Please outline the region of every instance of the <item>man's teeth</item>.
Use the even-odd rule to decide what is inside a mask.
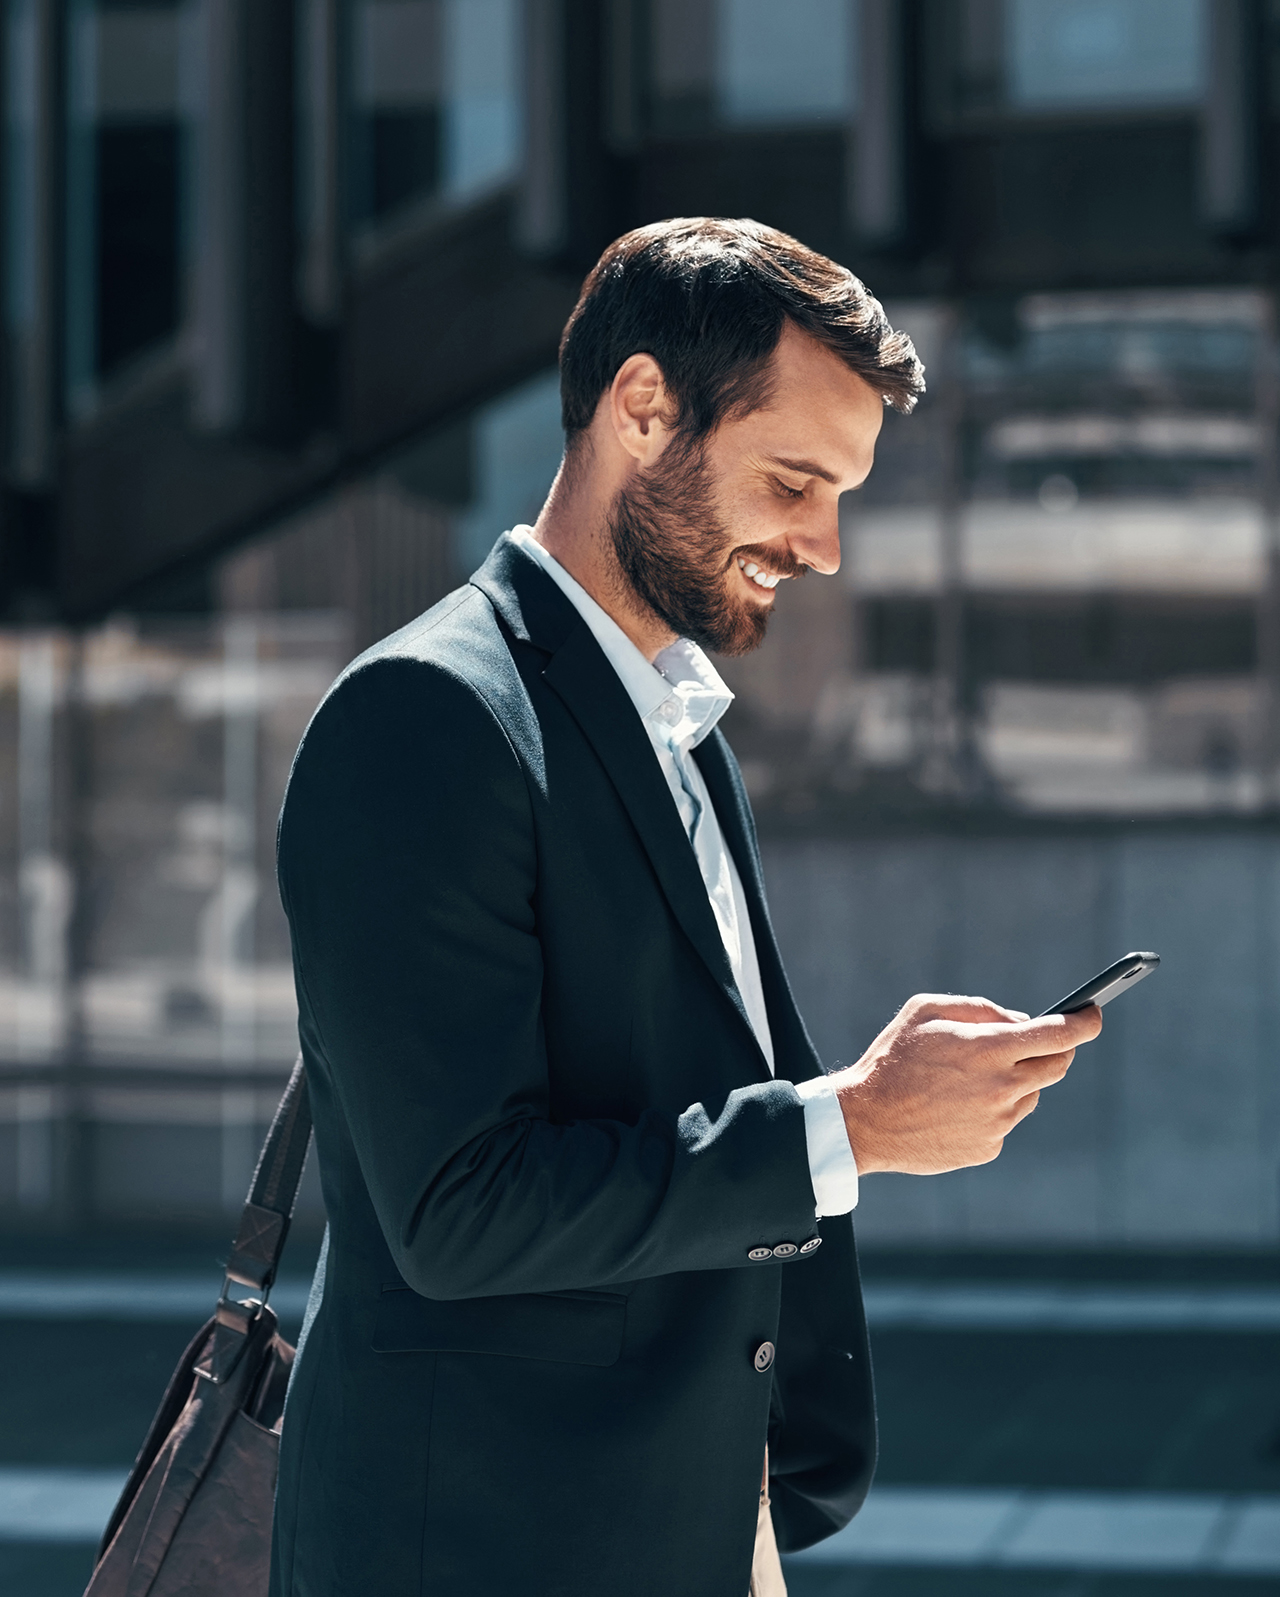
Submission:
[[[746,561],[743,557],[738,557],[737,563],[746,575],[762,587],[768,589],[774,588],[782,578],[781,574],[770,574],[765,572],[753,562]]]

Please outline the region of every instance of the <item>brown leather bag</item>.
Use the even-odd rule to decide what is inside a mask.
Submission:
[[[245,1205],[215,1312],[183,1353],[103,1537],[86,1597],[267,1597],[273,1509],[284,1400],[295,1349],[277,1333],[277,1320],[266,1301],[284,1245],[311,1136],[311,1116],[301,1059],[295,1067],[267,1137]]]

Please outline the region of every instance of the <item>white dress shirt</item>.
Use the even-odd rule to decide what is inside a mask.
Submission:
[[[770,1071],[774,1072],[773,1046],[748,908],[736,864],[724,840],[711,799],[691,752],[714,728],[734,697],[701,648],[682,638],[659,653],[652,665],[605,611],[523,525],[512,530],[510,538],[542,567],[572,602],[616,672],[640,716],[692,846],[746,1012]],[[858,1194],[856,1165],[835,1091],[826,1076],[795,1084],[803,1103],[807,1148],[817,1216],[846,1214],[856,1206]]]

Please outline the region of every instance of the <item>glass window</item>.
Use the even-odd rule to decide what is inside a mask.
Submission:
[[[783,7],[774,0],[720,0],[717,64],[718,100],[723,121],[732,124],[839,121],[849,111],[853,82],[851,6],[844,0],[791,0]]]
[[[935,391],[910,419],[888,416],[868,487],[848,499],[847,564],[855,597],[859,661],[842,686],[836,674],[817,717],[820,748],[839,738],[868,795],[894,771],[928,789],[946,723],[930,722],[929,678],[942,663],[936,643],[948,568],[963,621],[955,690],[989,802],[1030,813],[1125,814],[1256,810],[1264,801],[1259,733],[1267,686],[1260,672],[1256,616],[1267,579],[1256,378],[1266,305],[1249,290],[1032,295],[998,318],[976,312],[960,326],[965,383],[950,412]],[[962,481],[949,502],[940,481],[929,484],[930,458],[944,456],[946,426],[958,425],[964,463]],[[910,306],[889,314],[934,343],[947,322],[929,307]],[[759,656],[782,675],[786,628],[809,638],[779,605],[778,624]],[[794,781],[795,755],[760,743],[756,754],[775,781]]]
[[[773,0],[653,0],[650,15],[654,130],[673,136],[705,131],[714,126],[786,126],[837,122],[849,115],[855,87],[856,0],[791,0],[784,6]]]
[[[33,8],[29,0],[11,0],[6,12],[6,223],[6,280],[8,319],[11,328],[31,321],[34,296],[33,271],[29,251],[21,247],[35,233],[35,178],[33,155],[36,109],[33,103],[36,41]]]
[[[9,468],[18,482],[41,481],[49,467],[47,430],[27,396],[40,390],[43,320],[41,286],[48,279],[40,206],[45,164],[36,70],[40,46],[33,0],[8,0],[4,15],[5,139],[4,184],[6,381],[6,406],[9,417]]]
[[[413,202],[441,197],[461,200],[513,174],[519,158],[520,114],[517,5],[514,0],[361,0],[354,9],[352,49],[352,218],[356,223],[375,221]]]
[[[104,0],[75,0],[68,19],[67,202],[66,232],[68,309],[66,355],[69,400],[73,413],[91,404],[98,380],[176,331],[181,315],[182,285],[181,175],[183,144],[179,98],[181,5],[172,0],[119,4]]]
[[[1006,0],[1006,97],[1012,105],[1030,108],[1193,104],[1203,89],[1205,20],[1202,0]]]
[[[334,612],[117,619],[76,639],[39,630],[0,630],[0,775],[6,800],[0,818],[0,1061],[11,1075],[0,1095],[0,1204],[45,1211],[58,1199],[60,1121],[71,1105],[61,1084],[70,1046],[87,1072],[75,1103],[86,1136],[86,1201],[98,1216],[164,1212],[169,1218],[240,1206],[262,1132],[298,1044],[287,926],[274,887],[274,822],[297,741],[345,654],[345,628]],[[78,896],[84,914],[81,939],[73,944],[71,915]]]
[[[536,519],[559,465],[565,439],[561,428],[558,371],[550,370],[482,408],[472,420],[472,446],[474,453],[473,498],[455,521],[455,544],[460,567],[468,572],[481,564],[499,535],[510,527]]]

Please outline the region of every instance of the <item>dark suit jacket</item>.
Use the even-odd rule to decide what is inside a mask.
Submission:
[[[577,611],[535,563],[504,537],[471,583],[353,663],[320,707],[298,753],[281,818],[278,872],[293,937],[300,1018],[331,1237],[322,1305],[308,1333],[289,1400],[276,1507],[275,1597],[525,1594],[533,1597],[746,1597],[762,1454],[769,1439],[775,1519],[783,1549],[807,1546],[844,1524],[862,1502],[873,1466],[875,1419],[850,1220],[822,1222],[822,1246],[785,1262],[749,1260],[751,1250],[818,1236],[797,1082],[822,1070],[790,994],[768,919],[750,809],[728,744],[716,732],[696,752],[748,897],[777,1059],[774,1080],[748,1023],[686,834],[634,706]],[[756,1368],[763,1342],[778,1346],[771,1369]]]

